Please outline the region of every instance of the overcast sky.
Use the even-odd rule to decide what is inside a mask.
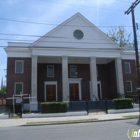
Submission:
[[[0,82],[3,76],[4,79],[6,74],[4,70],[7,66],[7,57],[6,53],[3,49],[3,46],[7,46],[7,42],[13,42],[11,41],[20,42],[23,40],[31,40],[27,42],[32,42],[39,38],[35,37],[19,36],[20,35],[36,35],[41,36],[45,34],[52,29],[58,25],[78,12],[84,16],[100,29],[104,32],[107,33],[110,28],[120,26],[124,26],[128,33],[133,32],[132,28],[132,24],[131,13],[128,15],[123,14],[131,5],[136,0],[0,0],[0,57]],[[139,23],[139,29],[140,27],[140,3],[135,9],[135,17],[136,23]],[[4,34],[19,34],[17,35],[2,35]],[[137,32],[138,36],[139,36],[140,32],[140,28]],[[140,40],[140,36],[138,39],[138,41]],[[132,36],[133,38],[133,33]]]

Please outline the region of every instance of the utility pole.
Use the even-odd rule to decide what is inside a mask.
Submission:
[[[132,15],[132,19],[133,27],[134,41],[135,53],[136,59],[136,63],[137,77],[137,82],[138,80],[137,86],[137,90],[139,98],[139,119],[137,123],[139,126],[140,124],[140,75],[139,60],[139,55],[138,48],[137,37],[136,28],[135,19],[134,10],[136,6],[140,3],[140,0],[136,0],[130,7],[126,12],[125,10],[125,14],[127,14],[128,15],[131,11]]]

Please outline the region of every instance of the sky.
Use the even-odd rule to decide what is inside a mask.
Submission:
[[[31,43],[39,38],[38,37],[22,36],[23,35],[32,35],[41,36],[45,34],[78,12],[84,16],[91,22],[106,34],[108,33],[109,29],[120,26],[124,26],[127,32],[132,34],[132,40],[133,38],[132,18],[131,13],[129,15],[123,14],[132,4],[136,0],[28,0],[0,0],[0,4],[1,8],[0,9],[0,83],[2,78],[6,82],[5,74],[6,76],[7,62],[7,55],[3,48],[7,46],[7,42],[27,42]],[[139,38],[140,32],[140,2],[135,9],[135,21],[139,26],[138,32],[137,30],[138,41],[140,41],[140,36]],[[10,33],[12,35],[6,35]]]

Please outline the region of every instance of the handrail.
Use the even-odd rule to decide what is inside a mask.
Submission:
[[[93,96],[95,99],[95,101],[98,101],[97,97],[93,94]]]

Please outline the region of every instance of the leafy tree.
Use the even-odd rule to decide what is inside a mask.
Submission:
[[[119,26],[114,28],[113,28],[109,30],[108,34],[107,34],[112,40],[113,41],[116,43],[121,47],[133,47],[133,43],[130,43],[131,33],[128,34],[125,28],[123,27],[125,26]]]
[[[0,89],[0,94],[4,94],[6,91],[6,87],[2,87],[4,88]]]

